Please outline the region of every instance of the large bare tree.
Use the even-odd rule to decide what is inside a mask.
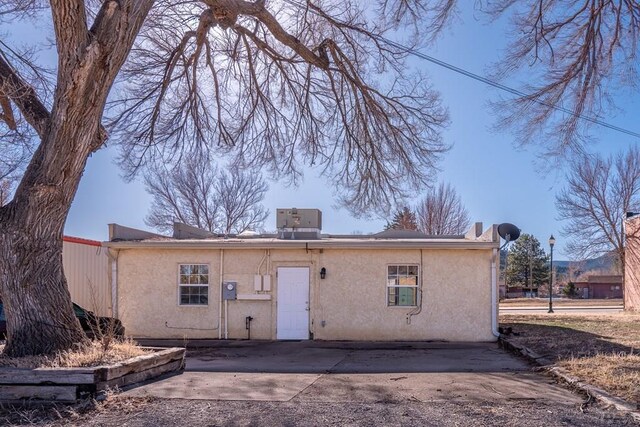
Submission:
[[[268,212],[262,204],[268,187],[261,175],[235,169],[228,171],[221,171],[211,163],[187,161],[170,171],[156,170],[145,175],[146,190],[154,197],[150,211],[146,219],[147,224],[160,230],[166,232],[171,230],[175,221],[187,224],[216,233],[231,234],[238,234],[250,229],[262,228]]]
[[[56,352],[86,339],[74,314],[62,267],[62,236],[64,224],[88,157],[105,144],[109,136],[122,144],[122,163],[131,177],[140,167],[160,163],[174,165],[187,158],[208,161],[230,156],[235,166],[270,172],[272,176],[299,179],[303,165],[317,165],[335,186],[340,200],[355,211],[389,208],[412,188],[429,183],[440,155],[447,150],[439,134],[448,116],[423,76],[407,74],[405,49],[385,42],[381,35],[415,21],[430,10],[406,9],[407,1],[385,1],[378,18],[363,10],[370,5],[340,0],[296,1],[190,0],[179,2],[164,0],[133,0],[75,1],[3,0],[0,4],[0,20],[5,23],[50,19],[58,62],[51,81],[39,69],[36,59],[4,40],[0,44],[0,125],[2,134],[18,135],[8,144],[16,162],[26,151],[26,168],[12,199],[0,209],[0,282],[7,323],[6,353],[13,356]]]
[[[269,213],[267,209],[261,204],[268,189],[267,185],[257,172],[244,172],[234,169],[227,173],[221,173],[216,184],[217,201],[220,211],[220,224],[217,230],[225,234],[234,233],[238,234],[248,230],[261,229]]]
[[[563,234],[570,237],[566,249],[579,258],[598,256],[613,251],[617,259],[617,266],[620,272],[624,272],[625,250],[625,239],[624,222],[626,212],[640,210],[640,149],[633,147],[624,152],[607,158],[597,155],[583,155],[571,162],[566,185],[556,198],[556,204],[559,214],[559,219],[565,220],[566,224],[563,228]]]
[[[438,187],[430,190],[418,204],[416,208],[416,215],[419,228],[423,233],[434,235],[449,235],[464,234],[470,226],[470,221],[468,212],[464,206],[460,197],[455,190],[450,184],[441,183]]]

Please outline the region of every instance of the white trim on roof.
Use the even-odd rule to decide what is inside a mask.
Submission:
[[[499,242],[484,241],[461,239],[404,239],[364,240],[345,239],[327,240],[306,240],[252,239],[226,239],[212,240],[208,239],[194,240],[178,240],[169,239],[165,240],[151,240],[131,241],[103,242],[103,246],[118,249],[151,248],[182,249],[270,249],[274,248],[289,249],[320,249],[329,248],[352,249],[472,249],[478,250],[495,248],[499,247]]]

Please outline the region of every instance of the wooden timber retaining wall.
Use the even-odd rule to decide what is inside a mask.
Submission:
[[[122,387],[144,381],[171,372],[178,372],[184,369],[185,348],[146,348],[154,351],[116,364],[110,365],[86,368],[39,368],[35,369],[13,368],[0,368],[0,402],[11,403],[23,403],[27,401],[65,402],[71,402],[94,395],[98,392],[118,387]]]

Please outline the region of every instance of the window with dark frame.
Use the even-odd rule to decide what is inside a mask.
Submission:
[[[417,301],[418,277],[419,265],[389,265],[387,276],[387,306],[417,306]]]
[[[205,264],[179,264],[179,305],[208,305],[209,275],[209,266]]]

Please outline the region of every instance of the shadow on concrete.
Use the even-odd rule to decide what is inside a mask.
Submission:
[[[500,349],[496,343],[436,343],[326,342],[304,341],[298,342],[270,341],[244,346],[220,346],[213,348],[192,348],[188,350],[186,370],[194,372],[279,373],[318,374],[333,373],[345,374],[360,373],[423,373],[446,372],[508,372],[529,370],[530,366],[522,360],[514,357]]]

